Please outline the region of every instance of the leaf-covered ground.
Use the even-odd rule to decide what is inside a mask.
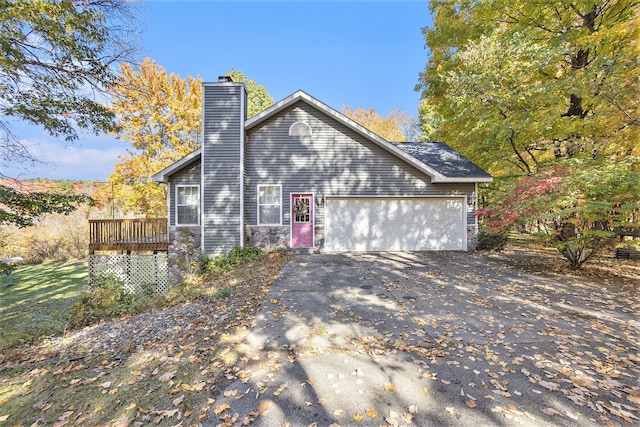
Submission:
[[[640,269],[634,264],[610,260],[579,274],[566,269],[561,261],[527,251],[509,251],[501,255],[469,254],[365,254],[296,256],[284,270],[256,317],[252,331],[238,348],[252,362],[237,365],[239,376],[218,396],[207,425],[234,426],[238,425],[271,426],[289,425],[348,426],[356,425],[477,426],[572,426],[631,425],[640,421],[640,359],[637,352]]]
[[[287,260],[286,256],[274,254],[250,262],[232,272],[217,276],[210,281],[211,293],[196,300],[160,310],[156,310],[103,323],[67,334],[36,346],[16,350],[0,355],[0,425],[15,426],[116,425],[198,425],[213,405],[212,394],[225,386],[232,374],[230,362],[235,361],[237,336],[245,331],[263,297]]]
[[[576,274],[545,254],[513,250],[500,255],[466,254],[297,255],[281,274],[286,256],[263,257],[230,274],[215,278],[210,294],[192,302],[96,325],[34,347],[0,356],[0,426],[45,425],[163,426],[220,425],[412,426],[442,425],[637,425],[640,405],[638,327],[640,265],[610,260]]]

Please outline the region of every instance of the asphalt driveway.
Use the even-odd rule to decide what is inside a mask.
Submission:
[[[629,425],[640,423],[640,357],[638,353],[638,313],[640,305],[637,277],[628,278],[579,276],[523,269],[498,256],[457,253],[387,253],[336,255],[296,255],[284,269],[256,317],[253,327],[237,346],[239,361],[231,371],[229,387],[217,396],[208,425],[317,426],[413,425],[420,426]]]

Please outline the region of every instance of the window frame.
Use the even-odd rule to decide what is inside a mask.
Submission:
[[[256,202],[257,206],[257,222],[256,220],[258,226],[282,226],[283,197],[282,199],[282,184],[257,184],[257,198]],[[276,223],[261,223],[260,212],[262,206],[279,206],[279,221]],[[260,194],[261,188],[265,187],[277,187],[279,192],[279,200],[278,204],[273,204],[261,203],[260,198]]]
[[[293,137],[310,137],[313,135],[313,131],[310,125],[306,121],[298,120],[293,123],[289,128],[288,136]]]
[[[312,222],[312,208],[311,203],[313,203],[313,196],[309,197],[305,194],[296,196],[294,194],[292,197],[292,202],[297,199],[308,199],[306,205],[307,211],[305,215],[307,219],[299,221],[297,218],[298,213],[295,204],[292,208],[292,222],[296,224],[307,224]]]
[[[175,226],[200,226],[201,200],[200,185],[196,184],[182,184],[176,185],[175,196]],[[184,206],[193,206],[190,204],[179,204],[179,190],[182,188],[196,188],[198,197],[197,204],[197,215],[196,213],[197,223],[181,223],[179,220],[179,207]]]

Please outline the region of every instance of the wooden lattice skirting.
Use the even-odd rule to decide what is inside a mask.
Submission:
[[[133,254],[101,255],[95,254],[89,255],[89,284],[91,287],[100,276],[111,276],[123,283],[126,289],[133,293],[139,294],[144,292],[150,288],[158,292],[163,294],[167,291],[169,286],[168,271],[168,257],[167,253],[161,253],[157,254]]]

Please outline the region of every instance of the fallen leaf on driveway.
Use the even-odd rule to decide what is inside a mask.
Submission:
[[[633,403],[640,405],[640,395],[631,395],[631,394],[627,396],[627,400]]]
[[[397,391],[397,386],[393,385],[389,383],[387,383],[384,385],[384,389],[387,391]]]
[[[287,382],[283,384],[282,384],[277,390],[273,392],[273,395],[277,397],[285,390],[288,388],[288,382]]]
[[[569,411],[570,410],[565,410],[565,415],[566,415],[570,418],[574,420],[578,420],[578,415],[574,413]]]
[[[562,413],[554,409],[549,407],[546,407],[542,409],[542,412],[548,415],[553,416],[557,415],[562,416]]]
[[[386,423],[391,427],[398,427],[399,425],[398,416],[399,414],[394,411],[390,410],[392,411],[389,411],[389,416],[385,418]]]
[[[365,410],[366,415],[370,417],[370,418],[374,418],[376,417],[378,413],[377,412],[374,408],[370,408]]]
[[[557,384],[552,382],[548,382],[543,380],[544,381],[539,381],[539,385],[553,392],[558,391],[560,388],[561,387]]]
[[[219,415],[225,411],[229,409],[230,409],[230,405],[228,403],[224,403],[219,405],[214,409],[214,413],[217,415]]]
[[[608,410],[614,415],[619,417],[623,419],[629,423],[633,423],[633,420],[638,420],[639,418],[634,415],[630,412],[620,409],[615,408],[611,406],[605,404],[604,407]]]

